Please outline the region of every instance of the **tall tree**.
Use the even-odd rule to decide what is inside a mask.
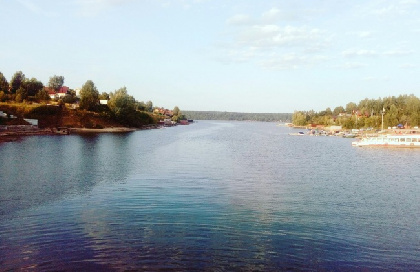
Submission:
[[[4,93],[8,93],[9,89],[9,84],[7,80],[1,72],[0,73],[0,92],[3,91]]]
[[[354,112],[357,108],[357,104],[353,102],[349,102],[346,106],[346,113],[350,114],[354,113]]]
[[[35,96],[38,92],[44,88],[43,83],[35,78],[31,78],[30,80],[26,79],[25,80],[22,85],[22,87],[26,90],[27,96]]]
[[[132,96],[128,95],[126,87],[123,87],[110,94],[110,98],[108,102],[108,105],[110,109],[115,115],[118,119],[124,118],[126,116],[136,111],[136,102],[134,98]]]
[[[49,78],[49,80],[48,87],[53,89],[57,92],[63,86],[64,82],[64,78],[65,77],[61,76],[54,75],[54,76]]]
[[[178,116],[180,114],[180,110],[178,106],[175,106],[173,110],[173,115],[176,116],[174,115]]]
[[[151,112],[153,112],[153,105],[152,101],[147,101],[146,104],[146,108],[145,106],[146,111]]]
[[[11,93],[15,94],[16,92],[21,86],[25,79],[25,76],[22,71],[17,71],[13,76],[11,81],[10,82],[10,89]]]
[[[45,89],[41,89],[36,95],[37,96],[35,96],[38,101],[47,101],[51,99],[48,93]]]
[[[96,87],[93,82],[94,81],[88,80],[82,87],[81,91],[80,92],[80,108],[88,110],[94,110],[98,104],[99,102],[99,93]]]
[[[110,97],[108,93],[107,92],[103,92],[99,95],[99,99],[102,100],[109,100]]]
[[[345,112],[344,108],[341,106],[339,106],[335,108],[333,112],[333,113],[336,117],[339,113],[341,113]]]

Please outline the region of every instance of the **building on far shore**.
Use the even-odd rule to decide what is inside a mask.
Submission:
[[[57,91],[52,88],[48,87],[43,88],[47,91],[48,95],[49,93],[50,98],[54,100],[57,99],[63,98],[68,92],[69,91],[69,87],[65,86],[63,86]]]

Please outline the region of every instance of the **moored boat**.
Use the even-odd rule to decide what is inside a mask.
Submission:
[[[366,137],[362,138],[358,141],[352,142],[352,146],[365,147],[363,146],[382,147],[420,147],[420,134],[405,134],[407,135],[401,134],[403,135],[383,135],[372,137]]]
[[[306,134],[303,132],[299,132],[297,133],[289,133],[289,135],[298,136],[303,136]]]

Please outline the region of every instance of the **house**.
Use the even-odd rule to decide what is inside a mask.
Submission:
[[[173,116],[173,112],[170,110],[163,108],[155,108],[153,112],[155,113],[153,114],[158,114],[171,117]]]
[[[76,97],[80,98],[80,93],[81,89],[79,88],[78,88],[74,89],[74,90],[76,94]]]
[[[100,100],[100,104],[103,105],[107,105],[108,101],[109,100],[104,99],[106,100]]]
[[[56,100],[54,99],[59,99],[64,97],[69,91],[69,87],[65,86],[63,86],[57,91],[56,92],[53,88],[47,87],[44,88],[47,92],[49,94],[50,98]]]

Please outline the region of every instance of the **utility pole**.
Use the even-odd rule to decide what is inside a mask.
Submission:
[[[384,121],[383,119],[384,117],[385,110],[383,107],[382,116],[382,133],[384,130],[384,123],[383,125]]]

